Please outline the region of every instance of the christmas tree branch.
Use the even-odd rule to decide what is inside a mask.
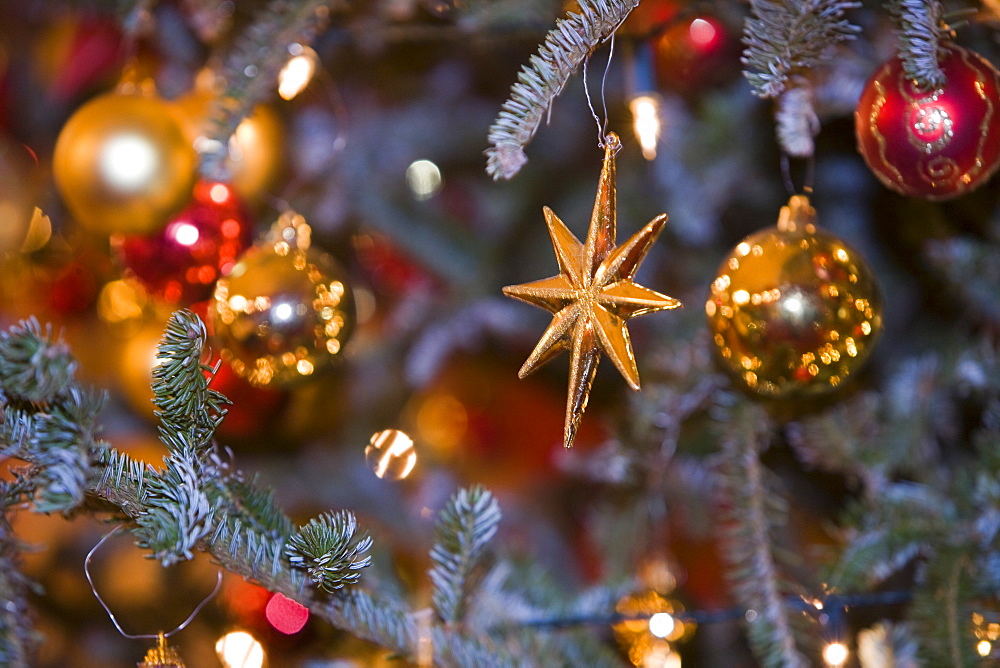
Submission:
[[[572,13],[557,22],[528,64],[523,66],[507,100],[488,132],[490,147],[487,151],[487,173],[495,179],[510,179],[528,162],[523,150],[533,137],[547,112],[570,78],[601,41],[610,36],[627,17],[640,0],[579,0],[580,14]]]
[[[117,510],[124,520],[132,520],[137,541],[166,566],[204,550],[220,566],[309,607],[317,616],[342,629],[405,656],[415,655],[422,638],[431,644],[435,662],[447,665],[520,665],[519,661],[484,637],[434,623],[421,633],[412,613],[402,602],[358,589],[359,572],[369,564],[370,537],[357,535],[357,520],[349,511],[326,513],[297,529],[274,503],[272,494],[235,469],[211,441],[226,399],[208,388],[212,369],[203,364],[205,330],[199,319],[187,310],[173,314],[159,348],[159,364],[154,375],[154,399],[161,421],[160,434],[170,450],[161,472],[94,439],[96,419],[103,401],[78,387],[72,373],[76,366],[66,346],[32,322],[21,323],[0,337],[0,431],[4,453],[26,461],[14,483],[3,483],[0,497],[7,507],[35,498],[35,508],[68,510],[81,504],[55,476],[64,459],[70,462],[75,488]],[[454,620],[471,587],[473,570],[500,517],[493,495],[481,488],[459,492],[438,524],[443,542],[435,546],[439,588],[462,594],[439,605]],[[13,565],[17,545],[0,517],[0,567],[0,584],[13,600],[0,614],[0,657],[20,657],[31,649],[30,615],[26,614],[26,582]],[[47,495],[57,491],[67,499],[57,506]],[[45,364],[46,374],[28,371],[33,363]]]
[[[899,46],[899,54],[907,78],[917,82],[918,87],[924,90],[939,88],[945,84],[945,76],[938,63],[938,54],[941,43],[946,37],[948,30],[943,21],[943,4],[937,0],[886,0],[886,6],[900,25]]]
[[[497,502],[487,490],[479,485],[467,490],[463,489],[451,498],[439,515],[436,530],[436,541],[429,555],[434,564],[428,575],[434,584],[433,602],[438,614],[446,624],[456,624],[462,621],[468,599],[476,581],[474,574],[481,554],[489,541],[496,532],[501,516]]]
[[[211,122],[209,136],[198,147],[203,156],[202,173],[208,178],[219,180],[225,177],[224,162],[228,155],[230,139],[243,119],[247,117],[255,105],[273,96],[277,89],[277,76],[289,57],[287,49],[293,43],[309,44],[327,22],[334,0],[271,0],[256,22],[240,34],[239,40],[226,59],[220,75],[224,88],[212,101],[209,114]]]
[[[919,651],[922,665],[972,666],[980,664],[981,659],[976,652],[976,638],[972,631],[971,614],[973,608],[973,591],[970,575],[972,565],[966,550],[954,546],[937,551],[933,558],[921,571],[916,594],[907,615],[917,635],[921,639]],[[995,600],[995,590],[990,598]]]
[[[775,111],[776,131],[779,145],[784,153],[793,157],[804,158],[812,156],[814,152],[814,138],[820,128],[820,123],[814,108],[812,86],[802,77],[793,77],[794,84],[788,87],[778,96]]]
[[[792,667],[809,665],[807,661],[797,648],[785,596],[789,587],[779,568],[778,557],[774,551],[773,528],[784,522],[788,507],[768,479],[768,473],[759,460],[759,454],[766,446],[771,435],[770,422],[761,407],[740,401],[726,411],[726,426],[722,444],[721,486],[725,496],[724,532],[728,548],[724,551],[728,566],[727,574],[738,602],[748,609],[758,611],[755,619],[748,619],[748,635],[756,655],[765,665]]]
[[[826,580],[833,591],[862,591],[874,587],[898,571],[918,555],[930,553],[946,532],[956,527],[952,504],[928,486],[905,483],[893,483],[883,488],[877,498],[855,507],[845,520],[849,541]]]
[[[745,47],[742,60],[745,68],[744,74],[756,95],[763,98],[777,98],[785,89],[790,78],[820,64],[833,45],[852,38],[860,29],[843,17],[846,11],[860,6],[859,2],[840,0],[751,0],[751,15],[745,22],[743,39]]]

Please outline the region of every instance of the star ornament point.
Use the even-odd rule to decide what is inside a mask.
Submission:
[[[570,350],[570,373],[564,434],[564,447],[572,447],[587,402],[602,352],[609,358],[633,390],[640,389],[639,376],[626,322],[630,318],[647,313],[680,307],[680,301],[634,282],[634,274],[665,225],[667,214],[661,214],[634,234],[620,246],[615,246],[616,209],[614,180],[615,174],[614,155],[619,143],[608,140],[597,195],[586,242],[580,242],[553,211],[546,206],[544,214],[559,267],[559,274],[545,279],[503,288],[504,294],[547,310],[553,314],[552,320],[519,372],[522,379],[564,350]]]

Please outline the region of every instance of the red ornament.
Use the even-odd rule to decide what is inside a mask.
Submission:
[[[655,56],[655,73],[657,82],[660,87],[684,94],[696,94],[706,88],[727,83],[738,70],[738,50],[725,25],[711,14],[693,17],[677,18],[661,33],[653,38],[652,43]]]
[[[978,54],[953,44],[942,45],[939,61],[947,82],[939,89],[921,90],[905,75],[900,59],[895,57],[883,64],[868,81],[860,99],[855,116],[855,126],[859,150],[868,165],[885,186],[904,195],[935,201],[953,198],[975,189],[992,175],[1000,162],[1000,73]]]
[[[275,593],[267,603],[265,613],[268,622],[278,631],[287,635],[291,635],[297,633],[303,629],[309,619],[310,613],[308,608],[289,598],[280,593]]]
[[[200,182],[196,185],[191,203],[159,231],[151,235],[135,236],[117,235],[111,240],[124,268],[143,284],[154,297],[172,304],[189,304],[210,297],[217,277],[232,268],[238,255],[252,243],[252,226],[240,201],[229,186],[219,183]]]
[[[227,363],[222,362],[210,383],[209,387],[222,393],[233,403],[227,407],[227,414],[216,432],[221,441],[228,444],[233,441],[245,441],[266,436],[273,432],[274,422],[282,413],[290,395],[285,391],[272,388],[262,388],[254,387],[235,373]]]

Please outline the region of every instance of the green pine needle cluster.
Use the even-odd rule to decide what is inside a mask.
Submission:
[[[943,21],[943,4],[938,0],[887,0],[885,4],[900,26],[899,45],[899,54],[907,79],[915,81],[920,89],[929,90],[941,87],[945,84],[945,77],[938,62],[938,53],[942,42],[948,34],[948,30]]]
[[[41,403],[49,401],[66,391],[73,382],[77,363],[71,356],[67,344],[59,337],[53,337],[50,324],[43,331],[36,319],[31,318],[11,327],[8,331],[0,333],[0,378],[9,395],[34,403]]]
[[[468,489],[459,490],[439,514],[436,529],[436,541],[429,555],[434,564],[430,572],[430,578],[434,585],[433,602],[438,615],[446,624],[456,624],[462,621],[470,595],[477,581],[476,570],[484,549],[497,530],[501,517],[499,506],[492,494],[483,487],[478,485]]]
[[[746,20],[744,34],[745,49],[742,60],[745,67],[745,75],[756,95],[763,98],[776,98],[784,92],[789,79],[796,74],[801,74],[823,62],[834,45],[854,37],[860,29],[844,17],[846,11],[860,6],[859,2],[840,0],[750,0],[752,16]]]
[[[365,555],[372,545],[372,539],[366,535],[356,539],[357,521],[354,515],[348,511],[326,512],[311,520],[288,540],[285,551],[293,568],[305,569],[311,581],[326,592],[333,592],[358,581],[361,575],[360,571],[371,564],[371,557]]]
[[[157,352],[157,364],[153,370],[153,402],[156,407],[155,413],[161,422],[161,439],[177,439],[168,444],[171,450],[201,450],[208,444],[225,415],[225,406],[230,403],[221,393],[208,387],[214,369],[201,362],[207,335],[204,323],[190,311],[183,310],[176,313],[169,319]]]

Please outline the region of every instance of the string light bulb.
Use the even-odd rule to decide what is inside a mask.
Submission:
[[[656,148],[661,134],[660,113],[660,98],[653,94],[643,94],[633,97],[629,105],[633,116],[633,128],[640,145],[643,156],[648,160],[654,160],[656,156]]]
[[[842,666],[846,663],[849,654],[849,650],[843,643],[836,641],[827,644],[823,650],[823,659],[826,665],[832,668],[836,668]]]
[[[649,629],[652,634],[659,638],[665,638],[671,635],[675,628],[675,622],[672,616],[666,612],[657,612],[650,617],[649,622]]]
[[[311,47],[295,43],[289,46],[289,52],[292,57],[288,60],[281,70],[278,77],[279,83],[278,92],[280,97],[285,100],[291,100],[307,87],[314,75],[318,65],[318,55]]]
[[[989,641],[984,639],[978,642],[976,648],[978,653],[981,657],[985,657],[989,656],[992,650],[992,645]]]
[[[215,647],[217,655],[225,668],[259,668],[263,666],[265,657],[262,645],[251,635],[243,631],[234,631],[227,634],[218,640]]]

